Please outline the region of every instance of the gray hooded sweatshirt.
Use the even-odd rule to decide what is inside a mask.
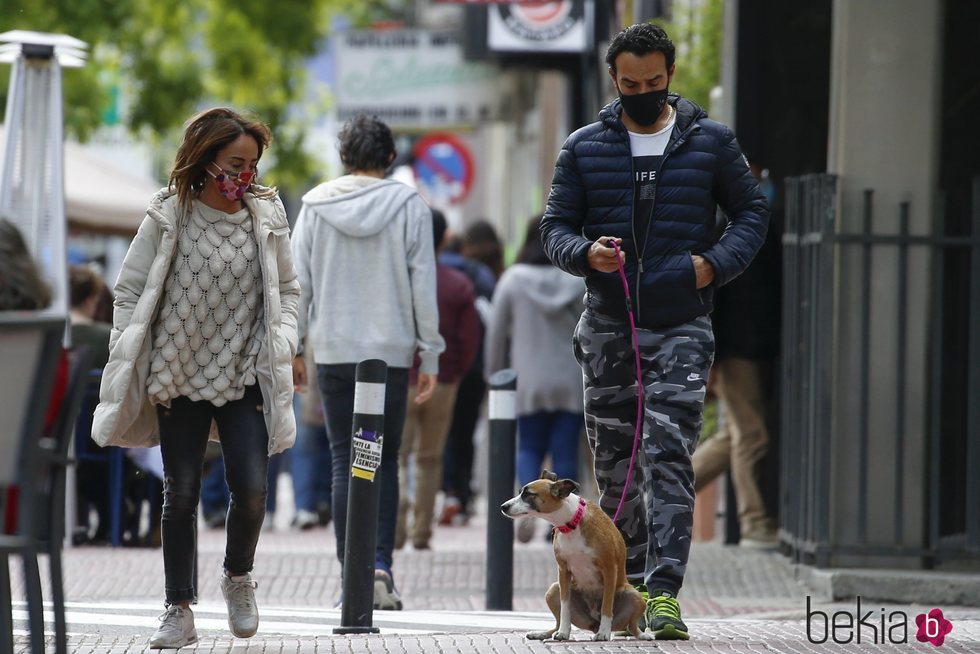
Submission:
[[[518,376],[516,399],[517,415],[524,416],[537,412],[562,410],[574,413],[583,413],[582,372],[575,358],[572,343],[573,332],[583,310],[584,280],[547,265],[514,264],[503,273],[495,289],[485,343],[486,374],[505,368],[513,368]]]
[[[417,347],[421,358],[421,373],[438,373],[438,356],[446,347],[438,329],[439,322],[436,295],[436,266],[430,208],[413,189],[399,182],[358,175],[347,175],[315,187],[303,197],[303,205],[292,235],[292,249],[301,289],[298,327],[300,342],[312,349],[316,364],[356,363],[364,359],[379,358],[394,367],[410,368]]]

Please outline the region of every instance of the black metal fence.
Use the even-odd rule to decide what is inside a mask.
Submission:
[[[892,234],[874,231],[873,191],[862,192],[860,231],[843,231],[839,225],[855,223],[839,216],[838,180],[832,175],[809,175],[786,180],[786,214],[783,242],[783,342],[781,382],[781,537],[785,551],[799,561],[820,566],[889,564],[898,556],[924,567],[955,560],[980,561],[980,177],[974,181],[971,217],[956,223],[971,225],[967,235],[951,236],[942,210],[937,211],[928,234],[910,234],[910,204],[899,204],[897,228]],[[887,338],[895,349],[883,370],[871,367],[873,346],[882,347],[874,323],[896,331]],[[921,257],[928,254],[927,306],[922,306],[922,279],[910,290],[910,256]],[[894,293],[895,320],[871,315],[881,289]],[[920,399],[909,394],[925,386],[927,394],[922,422],[907,420],[906,404]],[[873,410],[885,392],[895,399],[894,414],[886,418]],[[925,349],[926,372],[909,368],[922,362],[909,355],[917,346]],[[844,295],[859,309],[842,316]],[[894,262],[885,284],[880,284],[884,262]],[[850,398],[853,414],[843,415],[842,397]],[[925,325],[925,332],[910,330],[910,324]],[[840,374],[842,367],[859,374]]]

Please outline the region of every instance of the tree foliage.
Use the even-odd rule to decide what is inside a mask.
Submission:
[[[721,68],[721,58],[724,28],[724,0],[685,0],[674,2],[671,20],[659,20],[653,21],[665,29],[677,47],[677,69],[671,88],[708,110],[711,89],[720,84]]]
[[[174,140],[184,122],[200,108],[223,104],[252,113],[269,124],[276,138],[271,154],[273,168],[265,167],[264,176],[287,188],[300,188],[316,176],[314,157],[304,149],[306,126],[300,121],[311,112],[296,107],[306,98],[305,61],[317,52],[337,15],[345,16],[350,24],[361,27],[374,21],[404,19],[412,3],[408,0],[235,0],[183,0],[179,3],[131,0],[0,0],[0,32],[15,29],[68,34],[90,43],[89,61],[84,68],[64,70],[65,123],[67,132],[84,141],[103,123],[117,90],[124,98],[124,115],[118,117],[138,137],[164,143]],[[0,101],[5,101],[10,67],[0,65]]]

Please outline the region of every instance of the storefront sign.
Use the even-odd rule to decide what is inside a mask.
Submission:
[[[460,36],[454,32],[419,30],[381,30],[377,31],[348,31],[339,37],[337,56],[337,101],[340,120],[345,120],[359,113],[374,114],[393,127],[412,128],[453,125],[464,126],[487,120],[499,120],[508,101],[508,78],[494,66],[464,61]]]
[[[492,51],[565,53],[570,52],[582,52],[589,48],[590,39],[592,3],[586,3],[582,0],[556,0],[500,4],[488,7],[488,48]]]

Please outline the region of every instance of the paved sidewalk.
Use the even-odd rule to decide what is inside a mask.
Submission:
[[[437,528],[432,551],[403,550],[395,553],[395,579],[405,599],[406,611],[373,613],[380,636],[334,637],[331,629],[339,624],[340,612],[332,607],[339,594],[339,567],[334,554],[332,530],[293,531],[284,526],[262,535],[256,561],[257,597],[262,617],[259,636],[244,642],[228,635],[225,610],[217,584],[224,543],[224,532],[204,529],[200,532],[200,603],[193,608],[201,641],[192,649],[213,652],[615,652],[627,651],[700,652],[807,652],[840,651],[883,652],[933,651],[933,645],[915,643],[914,616],[934,608],[863,603],[862,613],[872,609],[874,625],[882,612],[904,611],[908,615],[910,644],[873,643],[866,628],[860,645],[813,644],[807,641],[806,602],[809,591],[797,582],[795,568],[781,555],[710,544],[695,544],[681,600],[694,639],[685,643],[616,641],[592,644],[590,633],[573,630],[571,643],[525,641],[524,632],[548,627],[554,622],[544,606],[543,593],[556,574],[552,551],[542,537],[527,545],[515,544],[514,612],[485,612],[485,517],[479,516],[467,527]],[[160,550],[85,547],[65,552],[70,650],[76,654],[142,652],[162,610],[163,568]],[[955,626],[941,652],[980,652],[980,609],[941,607]],[[26,609],[22,601],[16,605],[17,652],[26,652]],[[855,614],[854,602],[833,604],[819,597],[811,597],[811,608],[831,614],[836,610]],[[14,571],[14,598],[22,597],[19,569]],[[824,629],[816,617],[811,636],[820,641]]]
[[[794,577],[793,568],[780,555],[709,544],[695,544],[682,598],[686,613],[692,617],[730,617],[734,615],[780,613],[799,608],[806,593]],[[394,571],[396,583],[409,610],[481,611],[485,609],[485,516],[480,515],[467,527],[437,527],[431,550],[419,551],[409,548],[395,552]],[[261,606],[333,608],[340,593],[340,567],[336,558],[332,528],[299,532],[284,526],[261,535],[253,574],[259,584],[257,596]],[[65,551],[66,596],[72,601],[88,603],[111,599],[115,602],[144,602],[156,600],[162,607],[163,587],[163,559],[159,549],[80,547]],[[556,568],[550,544],[544,541],[544,523],[533,543],[514,545],[514,611],[547,611],[543,598],[544,591],[555,580]],[[222,601],[217,582],[223,556],[224,532],[201,527],[199,534],[199,599],[205,603]]]

